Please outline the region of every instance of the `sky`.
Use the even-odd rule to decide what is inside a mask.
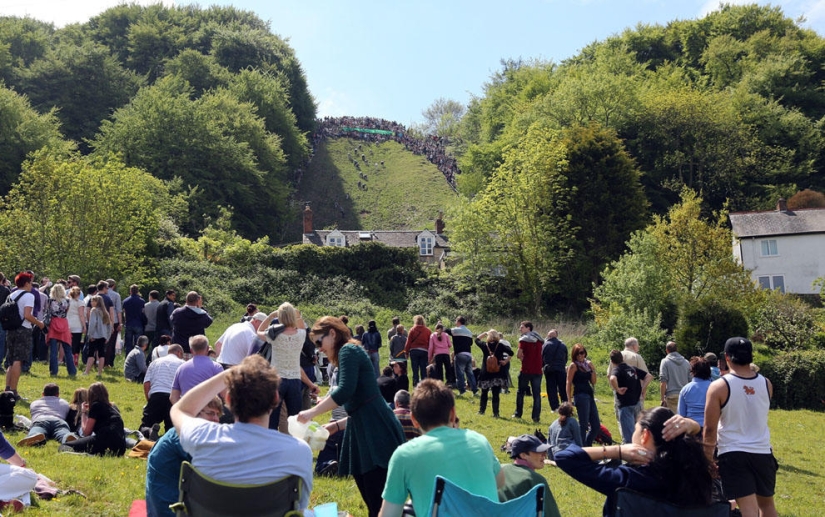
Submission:
[[[423,121],[422,111],[440,96],[467,104],[473,96],[482,96],[484,83],[499,69],[502,58],[551,60],[558,63],[576,54],[584,46],[641,24],[665,24],[671,20],[699,18],[718,7],[719,0],[513,0],[509,3],[486,0],[417,0],[410,2],[384,0],[216,0],[199,5],[230,5],[254,12],[269,23],[272,31],[289,41],[304,69],[310,89],[318,105],[319,116],[372,116],[409,124]],[[60,26],[83,21],[121,2],[113,0],[0,0],[0,15],[30,16]],[[780,6],[791,19],[805,18],[801,25],[825,36],[825,0],[777,0],[757,3]],[[184,0],[164,0],[167,5],[197,3]],[[138,0],[142,5],[157,1]],[[736,4],[753,2],[731,0]]]

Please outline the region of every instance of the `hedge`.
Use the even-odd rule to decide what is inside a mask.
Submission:
[[[800,409],[825,410],[825,350],[798,350],[781,353],[760,365],[760,372],[771,381],[774,389],[772,407],[784,409]]]

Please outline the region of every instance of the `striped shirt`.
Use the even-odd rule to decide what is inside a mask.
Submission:
[[[150,389],[148,395],[150,396],[156,393],[171,393],[174,380],[177,369],[185,362],[172,353],[161,358],[152,361],[148,368],[145,376],[144,383],[150,382]]]

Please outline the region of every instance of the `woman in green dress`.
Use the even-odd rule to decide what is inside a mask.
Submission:
[[[327,316],[320,319],[312,328],[312,338],[316,344],[338,368],[338,385],[313,408],[298,413],[298,421],[305,423],[343,404],[348,414],[347,422],[336,424],[344,429],[339,466],[339,473],[353,476],[371,517],[377,517],[382,503],[381,497],[385,484],[389,460],[396,448],[406,441],[401,425],[380,394],[371,361],[364,349],[353,340],[347,326],[338,318]]]

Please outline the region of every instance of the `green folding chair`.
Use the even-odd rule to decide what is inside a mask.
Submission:
[[[180,494],[178,502],[169,506],[178,517],[223,517],[231,515],[237,517],[301,517],[300,504],[302,488],[302,481],[300,477],[292,475],[273,482],[261,485],[245,485],[220,482],[200,473],[188,462],[182,462],[179,485]]]

